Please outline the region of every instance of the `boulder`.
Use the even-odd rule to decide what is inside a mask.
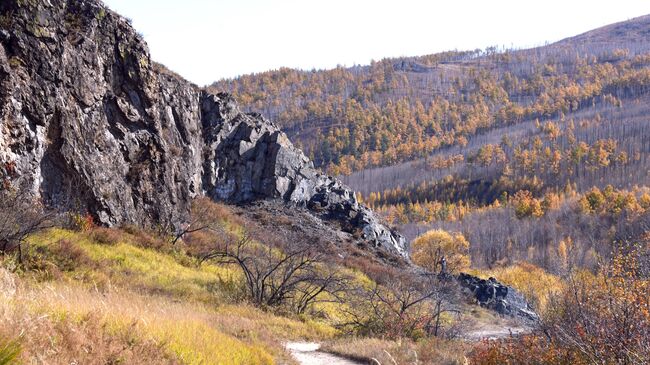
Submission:
[[[466,273],[462,273],[458,275],[457,279],[461,286],[469,291],[473,296],[478,304],[484,307],[492,309],[501,314],[522,317],[529,320],[538,320],[538,316],[530,306],[522,294],[513,288],[502,284],[492,277],[486,280]]]

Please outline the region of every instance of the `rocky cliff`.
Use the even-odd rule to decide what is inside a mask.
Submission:
[[[308,208],[317,216],[338,221],[347,229],[360,231],[363,238],[387,251],[405,256],[404,237],[386,228],[371,211],[358,203],[352,191],[336,180],[317,171],[301,151],[294,147],[277,126],[257,115],[241,113],[230,95],[210,93],[186,81],[151,61],[147,46],[128,21],[108,9],[99,0],[3,0],[0,5],[0,173],[5,180],[20,180],[48,205],[88,211],[100,223],[110,225],[125,223],[154,224],[168,221],[179,227],[187,217],[191,199],[199,195],[207,195],[215,199],[237,203],[263,199],[276,199]]]

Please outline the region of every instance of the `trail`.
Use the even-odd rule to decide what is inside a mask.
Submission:
[[[319,352],[320,344],[314,343],[295,342],[286,344],[286,347],[294,358],[302,365],[361,365],[361,363],[350,360],[331,354],[320,351]]]
[[[532,328],[525,326],[507,326],[488,325],[478,328],[474,329],[462,335],[462,337],[470,341],[479,341],[487,339],[491,340],[498,339],[507,338],[511,336],[518,336],[530,332]]]

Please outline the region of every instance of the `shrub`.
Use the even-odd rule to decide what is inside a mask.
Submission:
[[[61,239],[55,243],[50,247],[50,251],[54,254],[52,258],[55,262],[58,268],[63,271],[73,271],[82,266],[89,266],[93,264],[93,261],[78,244],[68,239]]]
[[[106,228],[102,227],[97,227],[92,230],[90,235],[93,240],[99,243],[109,245],[114,245],[121,241],[123,237],[122,236],[121,232],[115,229]]]
[[[451,304],[459,300],[456,296],[458,292],[454,281],[440,278],[434,275],[423,277],[403,273],[393,272],[392,276],[386,282],[376,283],[370,287],[358,287],[350,296],[350,301],[346,316],[351,320],[343,326],[347,331],[362,336],[383,336],[390,339],[408,338],[419,339],[429,336],[435,336],[444,335],[448,327],[446,316],[455,310]]]
[[[247,231],[239,238],[233,241],[227,240],[224,245],[215,247],[202,257],[202,261],[212,260],[217,263],[236,266],[242,273],[249,298],[255,306],[266,307],[276,307],[289,306],[296,314],[301,314],[316,303],[324,301],[340,301],[340,294],[346,290],[347,277],[341,274],[321,260],[323,255],[317,248],[310,245],[293,243],[289,244],[279,240],[275,240],[266,232],[257,232],[252,235]],[[260,237],[265,234],[265,244],[261,244],[259,240],[255,240],[251,237]]]
[[[573,272],[565,288],[559,294],[551,296],[548,305],[548,310],[543,319],[542,330],[521,338],[483,344],[472,356],[474,364],[646,364],[650,361],[650,281],[643,273],[644,266],[639,259],[643,254],[644,248],[626,245],[617,252],[609,263],[602,265],[597,275],[581,271]]]
[[[81,231],[83,232],[88,231],[95,226],[94,218],[89,213],[85,214],[75,213],[70,213],[71,228],[77,231]]]
[[[27,189],[15,189],[11,185],[7,186],[0,186],[0,254],[7,254],[17,249],[19,260],[22,260],[22,243],[28,236],[42,230],[50,225],[51,214],[44,213],[43,208],[30,197]],[[0,177],[3,175],[0,170]]]

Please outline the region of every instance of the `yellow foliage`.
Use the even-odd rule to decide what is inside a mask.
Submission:
[[[418,237],[411,243],[412,257],[415,263],[433,272],[439,272],[441,269],[441,260],[445,257],[448,272],[456,272],[464,270],[470,266],[469,243],[461,233],[451,234],[445,231],[439,230],[431,230]]]

